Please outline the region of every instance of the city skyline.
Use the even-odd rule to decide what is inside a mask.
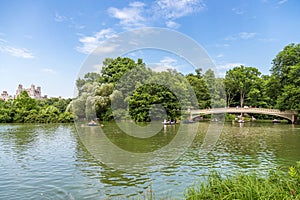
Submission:
[[[1,94],[0,99],[7,100],[12,99],[16,99],[18,95],[20,95],[22,91],[26,91],[27,92],[29,97],[36,99],[42,99],[47,98],[47,94],[42,95],[42,93],[41,86],[37,86],[36,89],[34,84],[29,85],[31,86],[27,88],[24,88],[22,84],[18,84],[18,87],[16,87],[15,93],[8,93],[7,90],[3,90]]]
[[[16,86],[20,83],[27,85],[34,83],[43,87],[43,93],[51,97],[73,97],[76,80],[82,64],[91,52],[106,39],[112,38],[121,33],[138,28],[147,27],[154,27],[167,28],[181,33],[191,38],[204,48],[217,67],[219,76],[223,76],[226,70],[241,64],[258,68],[264,74],[269,74],[272,60],[283,47],[291,43],[299,43],[300,21],[300,15],[298,11],[300,7],[300,2],[295,0],[264,0],[246,1],[242,0],[236,1],[231,0],[224,2],[213,0],[187,0],[177,1],[173,0],[137,1],[97,0],[84,1],[80,0],[71,2],[67,1],[27,1],[13,0],[11,1],[1,1],[0,14],[1,19],[0,26],[0,91],[6,90],[10,94],[14,94]],[[182,63],[174,57],[162,54],[161,56],[147,56],[141,57],[155,69],[159,70],[171,67],[187,72],[185,68],[179,67]]]

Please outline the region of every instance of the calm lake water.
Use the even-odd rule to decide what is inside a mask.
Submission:
[[[292,165],[300,159],[300,126],[288,124],[254,123],[246,123],[241,126],[237,124],[226,123],[216,144],[208,154],[201,153],[200,149],[209,123],[200,123],[199,128],[191,146],[184,154],[171,164],[166,167],[151,171],[135,170],[122,170],[122,165],[117,169],[106,162],[102,162],[96,154],[99,148],[108,148],[104,145],[98,146],[97,142],[101,143],[99,136],[95,130],[100,127],[82,127],[79,135],[74,124],[64,125],[46,125],[0,124],[0,199],[137,199],[152,189],[156,196],[177,198],[182,199],[185,188],[201,181],[210,170],[219,170],[224,174],[233,173],[240,171],[264,173],[273,168]],[[146,143],[123,133],[112,123],[105,123],[103,129],[107,138],[122,149],[129,152],[153,152],[171,142],[177,133],[179,125],[166,127],[150,138]],[[190,124],[185,127],[187,137],[195,124]],[[83,133],[89,138],[81,138]],[[87,147],[86,141],[93,145]],[[158,155],[162,158],[170,155]],[[130,122],[126,126],[130,128]],[[157,163],[152,163],[153,167]]]

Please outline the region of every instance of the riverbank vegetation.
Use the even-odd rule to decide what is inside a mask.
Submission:
[[[73,102],[73,111],[78,118],[92,119],[97,118],[101,120],[124,119],[133,119],[136,121],[143,121],[160,120],[165,117],[169,120],[174,120],[182,118],[181,110],[185,110],[197,108],[225,107],[242,107],[246,106],[251,107],[271,108],[283,110],[300,110],[300,69],[300,44],[289,44],[281,51],[277,55],[272,62],[271,75],[263,75],[257,68],[248,66],[237,66],[227,71],[224,78],[218,78],[210,68],[203,73],[200,65],[194,72],[185,75],[173,69],[161,72],[157,72],[147,68],[145,63],[140,58],[136,62],[129,58],[107,58],[103,63],[102,70],[98,73],[91,72],[76,81],[79,96]],[[265,119],[264,115],[252,115],[258,119]],[[162,110],[165,110],[165,115],[162,114]]]
[[[70,111],[66,111],[67,107],[71,101],[71,99],[66,99],[52,98],[41,100],[34,99],[28,96],[28,92],[24,91],[15,99],[6,101],[0,100],[0,123],[64,123],[73,122],[75,117]]]
[[[290,167],[287,172],[281,171],[270,171],[266,176],[260,176],[254,173],[246,174],[238,174],[231,176],[223,176],[217,172],[213,172],[208,175],[207,180],[195,186],[188,187],[185,193],[185,199],[189,200],[208,199],[214,200],[215,199],[271,199],[275,200],[290,199],[300,199],[300,161],[294,166]]]

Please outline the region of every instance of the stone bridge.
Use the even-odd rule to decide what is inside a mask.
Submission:
[[[195,119],[197,117],[204,115],[212,114],[229,113],[247,113],[262,114],[276,116],[284,118],[289,120],[290,122],[295,123],[297,122],[297,118],[298,112],[294,111],[287,110],[285,111],[281,111],[277,109],[256,108],[245,108],[233,107],[230,107],[226,108],[216,108],[208,109],[194,110],[190,110],[190,115],[191,119]]]

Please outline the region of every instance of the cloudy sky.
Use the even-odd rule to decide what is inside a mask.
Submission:
[[[154,0],[150,1],[142,0],[138,1],[118,0],[79,0],[75,1],[59,0],[42,1],[28,0],[0,0],[0,92],[6,90],[13,95],[20,82],[26,88],[33,84],[42,87],[42,93],[51,96],[73,97],[75,81],[83,63],[91,52],[104,41],[121,33],[143,27],[159,27],[177,31],[189,37],[203,47],[215,64],[220,74],[236,65],[256,66],[263,74],[268,74],[272,60],[279,51],[287,44],[300,42],[300,0],[228,0],[224,1],[214,0]],[[155,63],[154,69],[159,70],[172,66],[185,73],[182,61],[178,60],[167,53],[163,53],[154,60],[150,60],[145,57],[145,62]],[[148,51],[150,56],[155,53]],[[110,47],[105,51],[112,51]]]

